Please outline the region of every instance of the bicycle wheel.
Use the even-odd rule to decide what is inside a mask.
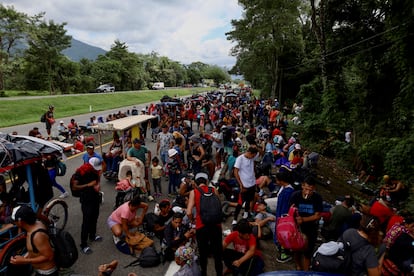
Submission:
[[[0,268],[0,276],[16,276],[14,275],[30,276],[32,272],[32,268],[31,265],[10,265],[10,257],[17,255],[23,255],[27,252],[26,245],[26,236],[24,235],[16,238],[10,241],[2,250],[5,250],[4,254],[2,254]]]
[[[58,230],[62,230],[65,228],[68,218],[68,206],[66,202],[60,199],[55,199],[50,202],[47,205],[44,211],[44,215],[48,218],[49,222],[49,224],[51,224]]]

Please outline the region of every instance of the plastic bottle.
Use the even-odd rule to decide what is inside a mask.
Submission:
[[[324,223],[324,219],[322,216],[319,221],[319,233],[323,227]]]

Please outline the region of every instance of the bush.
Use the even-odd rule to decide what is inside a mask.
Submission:
[[[385,154],[384,167],[385,172],[390,175],[402,180],[406,182],[412,182],[414,179],[413,173],[414,169],[414,164],[412,161],[414,154],[414,139],[410,138],[406,139],[394,138],[392,143]]]

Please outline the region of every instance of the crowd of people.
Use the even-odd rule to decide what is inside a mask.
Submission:
[[[406,185],[390,176],[384,176],[380,194],[376,195],[368,205],[357,203],[352,196],[345,195],[327,211],[322,196],[317,192],[318,178],[309,170],[317,161],[317,155],[304,149],[298,133],[288,131],[289,121],[287,111],[277,100],[256,99],[245,93],[237,97],[227,97],[221,94],[210,94],[186,99],[179,103],[150,104],[140,113],[154,115],[153,119],[141,126],[140,137],[132,137],[129,131],[122,133],[113,132],[113,141],[107,153],[102,156],[95,152],[93,143],[87,144],[83,158],[84,164],[76,170],[75,189],[81,192],[80,200],[83,217],[81,232],[81,251],[86,254],[92,254],[90,242],[102,241],[97,224],[100,200],[100,176],[113,177],[118,175],[120,161],[124,159],[130,161],[132,166],[124,182],[118,185],[132,190],[138,181],[144,183],[145,197],[138,195],[121,204],[108,216],[107,223],[113,234],[116,244],[141,227],[160,241],[161,250],[167,261],[174,261],[181,267],[176,275],[207,275],[208,256],[213,255],[215,275],[257,275],[264,271],[265,263],[259,242],[274,243],[278,253],[274,261],[284,263],[293,260],[296,270],[307,271],[312,269],[311,261],[320,239],[360,245],[352,247],[352,275],[408,275],[414,271],[414,215],[398,209]],[[221,223],[209,224],[202,220],[201,201],[204,193],[212,192],[230,202],[234,209],[231,220],[232,230],[223,238],[223,227]],[[307,239],[306,247],[294,251],[283,247],[277,239],[276,230],[277,220],[286,214],[291,206],[297,207],[296,222]],[[158,211],[150,212],[146,200],[157,202]],[[295,104],[294,114],[297,118],[304,106]],[[154,153],[145,144],[150,141],[156,143]],[[133,117],[138,111],[125,112]],[[77,136],[77,132],[68,131],[68,135]],[[276,197],[278,202],[273,206],[272,199]],[[134,173],[139,167],[143,174]],[[227,198],[226,189],[230,191]]]

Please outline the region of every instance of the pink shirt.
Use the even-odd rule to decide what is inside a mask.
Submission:
[[[123,218],[130,222],[136,217],[136,212],[131,212],[128,203],[130,202],[128,201],[121,205],[114,211],[112,213],[110,217],[111,219],[117,223],[121,224],[121,219]]]

